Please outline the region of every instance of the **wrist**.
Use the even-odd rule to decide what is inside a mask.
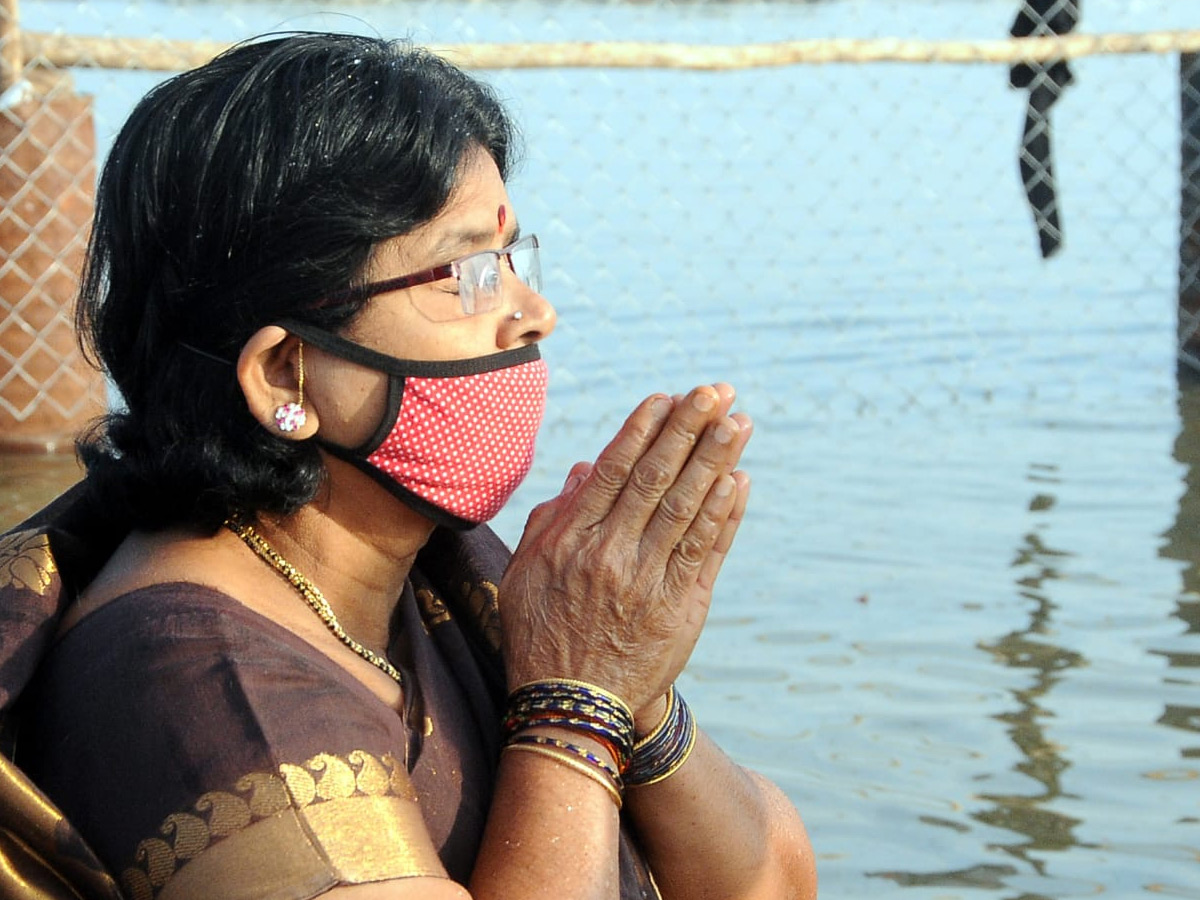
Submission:
[[[635,737],[639,740],[657,729],[664,722],[670,707],[670,697],[671,693],[670,689],[665,693],[661,695],[635,714]]]

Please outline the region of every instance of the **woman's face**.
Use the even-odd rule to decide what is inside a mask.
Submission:
[[[556,318],[553,307],[502,265],[502,301],[498,309],[470,316],[463,313],[456,279],[450,278],[375,296],[343,332],[346,338],[394,357],[418,360],[446,360],[481,356],[539,341],[553,330]],[[458,182],[444,210],[432,221],[403,236],[383,242],[374,251],[366,273],[366,282],[381,281],[433,268],[479,251],[501,249],[516,240],[519,224],[496,165],[488,153],[478,149],[465,158]]]
[[[507,265],[501,264],[502,300],[497,309],[469,316],[463,313],[455,277],[376,295],[341,333],[346,339],[390,356],[412,360],[447,360],[479,357],[540,341],[553,330],[557,317],[551,303],[520,281]],[[408,234],[381,243],[373,253],[364,279],[369,283],[423,271],[480,251],[501,249],[517,239],[518,221],[494,160],[484,150],[474,150],[464,159],[458,183],[440,215]],[[357,446],[367,439],[378,424],[386,403],[387,376],[315,349],[306,349],[306,391],[320,412],[320,436],[342,446]]]

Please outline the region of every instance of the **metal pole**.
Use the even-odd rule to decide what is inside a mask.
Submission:
[[[1180,54],[1181,166],[1180,244],[1179,253],[1179,349],[1181,361],[1200,371],[1200,53]]]

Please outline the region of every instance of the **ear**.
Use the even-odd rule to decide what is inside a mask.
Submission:
[[[278,326],[267,326],[254,333],[242,348],[236,364],[237,377],[249,409],[255,419],[277,437],[294,440],[302,440],[313,436],[318,430],[317,414],[305,397],[303,404],[306,414],[306,423],[294,431],[286,432],[279,429],[275,420],[275,411],[286,403],[300,402],[300,388],[302,373],[302,345],[300,339]]]

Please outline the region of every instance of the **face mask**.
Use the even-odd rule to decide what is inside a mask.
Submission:
[[[284,322],[279,325],[321,349],[389,376],[387,409],[373,436],[361,446],[352,449],[323,444],[331,453],[357,466],[417,511],[443,525],[461,529],[487,521],[500,510],[529,471],[545,404],[548,371],[536,344],[481,357],[448,361],[409,361],[382,354],[305,323]]]

